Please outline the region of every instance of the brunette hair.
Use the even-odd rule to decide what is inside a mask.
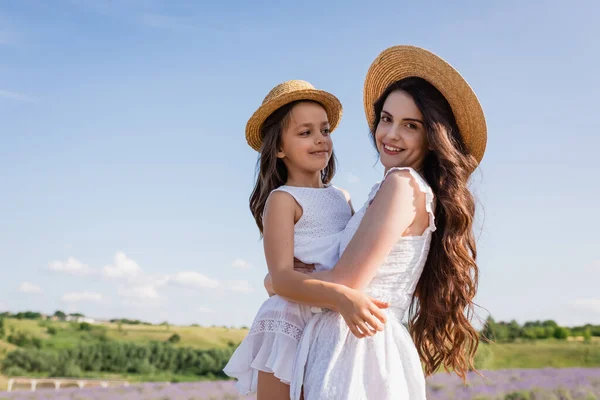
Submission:
[[[410,95],[421,112],[430,150],[424,161],[423,172],[424,177],[431,187],[435,198],[435,219],[437,229],[433,232],[428,256],[411,303],[409,314],[409,328],[427,375],[435,373],[441,366],[454,372],[465,381],[468,370],[474,370],[474,358],[479,342],[478,334],[471,323],[474,312],[474,299],[478,284],[478,267],[476,261],[477,253],[473,227],[475,204],[474,198],[468,188],[468,178],[477,165],[476,159],[467,152],[450,106],[445,98],[433,85],[421,78],[411,77],[392,83],[374,104],[375,115],[374,131],[380,120],[383,105],[389,94],[395,91],[402,91]],[[375,130],[370,136],[375,143]]]

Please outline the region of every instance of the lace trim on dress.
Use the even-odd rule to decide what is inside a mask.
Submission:
[[[264,319],[256,322],[251,328],[249,335],[267,332],[274,333],[280,333],[291,337],[298,341],[299,341],[302,335],[302,329],[301,329],[295,325],[284,320],[274,319]]]

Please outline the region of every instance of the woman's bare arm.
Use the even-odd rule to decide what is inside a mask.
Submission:
[[[372,203],[367,209],[359,227],[340,259],[332,270],[312,273],[311,277],[341,284],[351,288],[362,289],[371,281],[378,268],[388,255],[399,238],[405,234],[410,235],[422,233],[428,225],[429,220],[425,204],[425,194],[421,192],[413,176],[407,170],[395,171],[388,175]]]

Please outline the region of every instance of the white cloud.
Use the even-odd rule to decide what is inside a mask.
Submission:
[[[4,90],[0,89],[0,97],[6,98],[7,99],[31,103],[36,102],[39,100],[36,98],[22,93]]]
[[[350,183],[356,183],[360,182],[360,178],[357,176],[351,173],[348,173],[347,176],[347,181]]]
[[[196,311],[200,313],[215,313],[215,311],[209,308],[203,307],[198,307],[200,308],[196,308]]]
[[[251,264],[246,261],[242,259],[238,258],[239,259],[235,259],[232,263],[232,266],[236,268],[247,269],[251,268]]]
[[[24,293],[41,293],[42,291],[41,287],[38,286],[29,282],[24,282],[20,284],[19,290]]]
[[[593,272],[600,272],[600,260],[595,260],[589,264],[586,269],[587,270]]]
[[[572,304],[575,308],[581,309],[583,310],[595,312],[600,314],[600,298],[580,298],[573,301]]]
[[[118,252],[115,256],[115,261],[114,265],[108,265],[103,268],[104,275],[110,278],[135,278],[141,275],[142,271],[139,265],[133,260],[129,258],[122,252]]]
[[[86,292],[75,292],[65,293],[62,298],[63,301],[71,303],[80,302],[102,302],[102,295],[97,293],[90,292],[84,291]]]
[[[250,285],[248,281],[242,280],[231,280],[233,281],[229,281],[225,282],[225,287],[229,290],[234,292],[243,293],[250,293],[254,291],[252,287]]]
[[[128,299],[139,300],[155,300],[160,298],[160,297],[155,287],[151,285],[141,285],[139,286],[127,287],[123,287],[119,288],[118,292],[120,296]]]
[[[93,273],[93,270],[87,265],[72,257],[69,257],[65,262],[56,260],[49,263],[49,269],[53,271],[58,272],[64,273],[72,275],[87,275]]]
[[[211,289],[219,287],[219,282],[215,280],[197,272],[193,271],[182,271],[170,277],[168,281],[178,285],[187,287],[195,289]]]

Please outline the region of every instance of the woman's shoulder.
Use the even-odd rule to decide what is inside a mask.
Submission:
[[[402,191],[410,190],[415,192],[415,194],[420,193],[428,195],[433,195],[432,189],[425,179],[423,178],[421,174],[411,167],[395,167],[389,169],[385,174],[382,186],[387,182],[391,182],[388,185],[392,186],[394,190]]]

